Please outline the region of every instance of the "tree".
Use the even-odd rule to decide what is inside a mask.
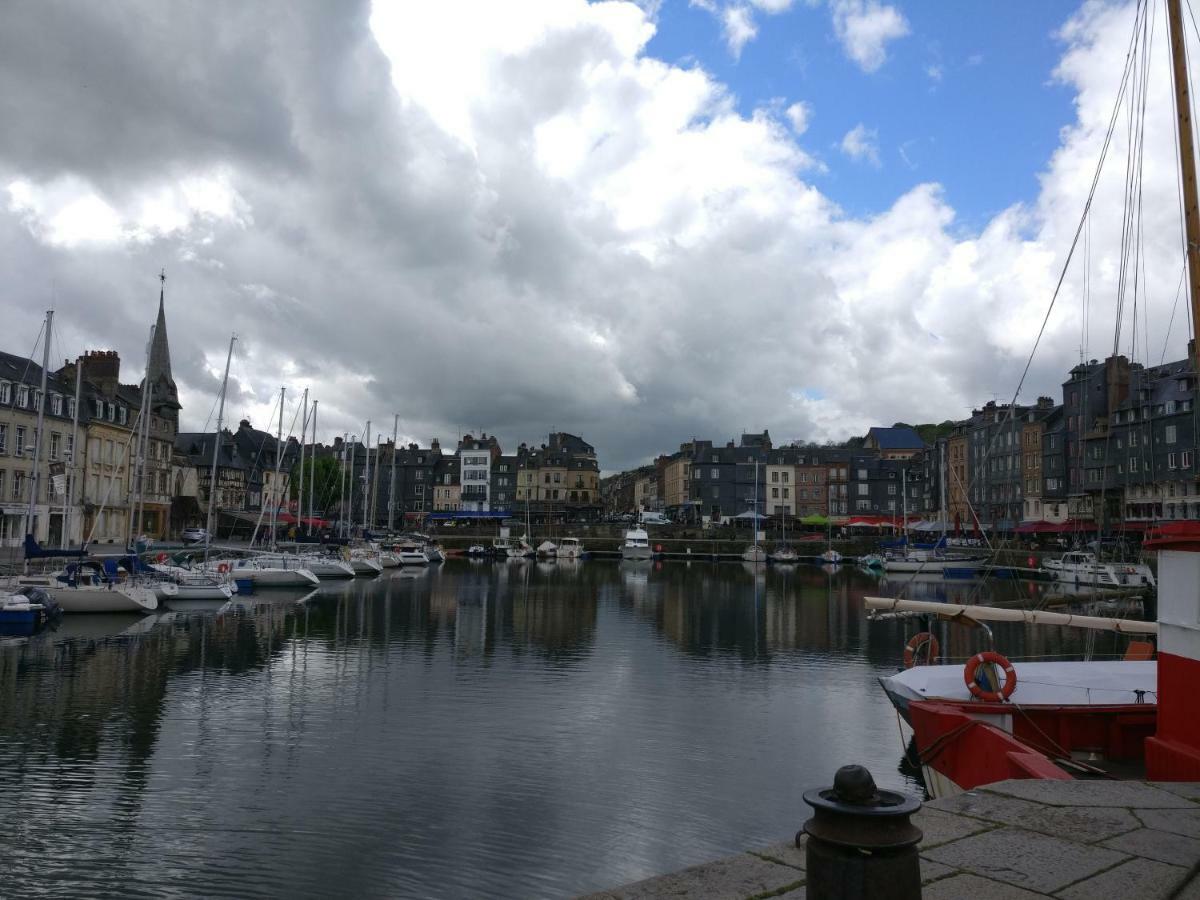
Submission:
[[[339,499],[342,475],[342,470],[336,459],[330,456],[322,456],[315,459],[309,458],[305,459],[302,473],[299,464],[293,467],[290,479],[290,498],[296,501],[302,484],[305,494],[304,509],[301,514],[307,513],[309,502],[307,496],[311,471],[312,473],[314,497],[312,507],[317,516],[324,517],[327,511],[336,505]]]

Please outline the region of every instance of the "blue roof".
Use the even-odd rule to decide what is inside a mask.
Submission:
[[[869,439],[873,438],[880,449],[888,450],[901,449],[922,449],[926,446],[924,442],[914,429],[906,427],[874,427],[869,430],[867,437]]]

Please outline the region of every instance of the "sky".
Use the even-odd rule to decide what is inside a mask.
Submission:
[[[0,15],[0,347],[29,354],[46,308],[56,309],[55,360],[93,349],[118,349],[126,382],[139,378],[164,268],[168,327],[185,431],[210,428],[228,341],[237,334],[226,417],[269,426],[280,385],[288,387],[287,425],[303,388],[320,401],[320,435],[390,431],[398,414],[400,440],[449,444],[465,431],[497,433],[506,449],[564,429],[593,442],[606,472],[638,465],[695,437],[719,441],[767,427],[776,441],[845,439],[873,425],[961,418],[986,401],[1013,397],[1065,266],[1115,105],[1136,13],[1133,2],[908,3],[901,0],[584,0],[305,2],[19,0]],[[1086,240],[1072,259],[1019,398],[1055,395],[1072,364],[1119,350],[1144,363],[1183,357],[1187,331],[1183,306],[1173,319],[1182,263],[1174,132],[1161,0],[1140,39],[1148,45],[1137,307],[1119,292],[1129,115],[1126,103],[1093,201]]]

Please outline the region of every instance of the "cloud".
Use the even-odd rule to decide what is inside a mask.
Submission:
[[[888,43],[910,34],[910,28],[906,19],[895,7],[883,4],[875,0],[829,0],[835,33],[845,52],[864,72],[874,72],[882,66],[887,57],[886,48]]]
[[[927,77],[934,83],[939,83],[942,81],[944,74],[943,66],[939,64],[927,64],[924,70]]]
[[[654,21],[635,3],[532,0],[522,4],[328,4],[311,2],[106,5],[80,1],[51,14],[43,3],[13,6],[0,40],[0,290],[6,351],[27,352],[53,284],[57,355],[107,347],[121,351],[125,380],[138,378],[161,265],[167,267],[167,312],[186,428],[204,427],[231,331],[239,333],[229,414],[265,423],[281,383],[320,398],[322,437],[401,417],[401,438],[448,443],[461,428],[485,428],[510,448],[558,426],[594,441],[606,469],[629,467],[696,435],[721,441],[744,425],[823,441],[895,421],[941,421],[1016,385],[1083,205],[1113,100],[1112,69],[1123,61],[1132,18],[1129,6],[1088,5],[1065,28],[1057,79],[1074,94],[1076,115],[1041,174],[1037,199],[1003,210],[977,230],[963,225],[935,180],[879,202],[873,215],[851,215],[810,182],[819,168],[784,109],[739,113],[728,88],[699,66],[675,66],[647,54]],[[1168,77],[1153,81],[1148,100],[1143,212],[1151,346],[1160,354],[1181,263]],[[1080,348],[1081,276],[1070,273],[1026,392],[1055,392]],[[1119,269],[1125,133],[1120,133],[1096,201],[1091,248],[1094,285]],[[1094,356],[1111,346],[1112,290],[1093,288],[1090,319],[1109,322],[1109,335],[1090,337]],[[1182,356],[1184,336],[1177,320],[1167,355]],[[1154,72],[1166,72],[1166,42],[1155,42]]]
[[[840,149],[845,155],[858,162],[866,162],[877,168],[881,166],[878,144],[878,137],[877,130],[867,128],[863,123],[859,123],[844,136],[840,144]]]
[[[757,36],[758,30],[751,11],[747,6],[729,6],[721,13],[721,17],[725,39],[730,52],[735,58],[739,58],[745,44]]]
[[[806,131],[813,114],[811,103],[803,101],[798,101],[787,107],[785,114],[795,134],[800,135]]]

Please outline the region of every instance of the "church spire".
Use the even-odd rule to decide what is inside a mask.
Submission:
[[[161,270],[159,275],[160,283],[160,293],[158,313],[150,353],[146,382],[154,387],[153,395],[156,410],[162,415],[177,423],[179,405],[177,388],[172,376],[165,313],[165,270]]]

